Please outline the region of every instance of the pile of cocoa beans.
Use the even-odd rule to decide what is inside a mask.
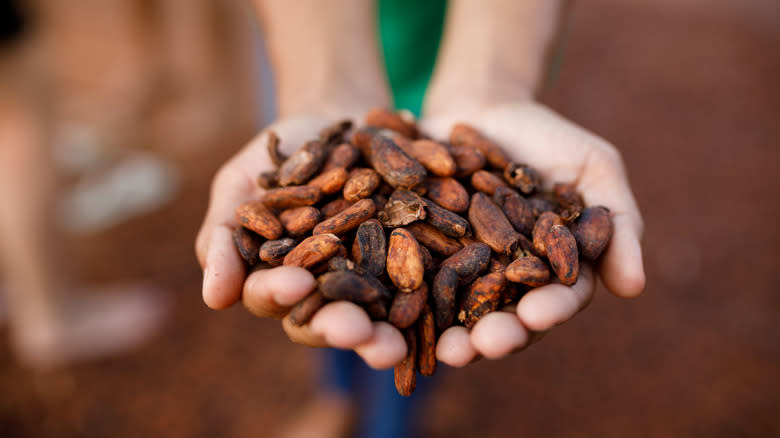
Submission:
[[[361,306],[373,320],[386,320],[402,331],[408,345],[407,357],[395,367],[395,382],[400,395],[410,395],[416,386],[416,373],[430,377],[436,370],[435,347],[439,334],[456,323],[471,328],[481,317],[505,305],[517,302],[529,290],[556,281],[568,286],[577,282],[580,260],[597,261],[612,236],[612,223],[608,209],[600,206],[586,207],[572,184],[555,184],[551,192],[543,191],[539,174],[529,165],[512,162],[504,150],[473,127],[463,123],[453,126],[448,142],[433,140],[421,132],[410,115],[375,108],[366,115],[364,125],[354,130],[349,120],[328,127],[288,157],[279,150],[279,138],[270,132],[267,150],[276,170],[259,174],[258,183],[265,190],[262,199],[241,205],[236,209],[237,227],[233,242],[251,270],[283,265],[304,267],[317,276],[317,289],[292,308],[289,318],[294,325],[305,325],[321,307],[331,301],[346,300]]]

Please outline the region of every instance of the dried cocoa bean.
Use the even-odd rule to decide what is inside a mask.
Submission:
[[[364,199],[359,201],[332,217],[327,219],[315,226],[313,233],[314,235],[329,233],[340,235],[357,227],[364,221],[372,217],[375,212],[375,207],[372,199]]]
[[[406,227],[415,237],[419,243],[430,250],[446,256],[449,256],[455,253],[463,247],[457,240],[447,236],[431,225],[421,222],[415,222],[410,224]]]
[[[446,177],[429,177],[426,181],[425,186],[427,190],[427,197],[443,208],[460,213],[464,212],[468,209],[469,203],[469,195],[465,188],[454,178]]]
[[[378,277],[385,273],[387,248],[386,240],[384,230],[380,222],[375,219],[369,219],[362,223],[358,228],[352,248],[352,256],[356,264],[361,267],[374,276]]]
[[[564,221],[568,223],[572,222],[577,219],[584,207],[584,203],[574,184],[562,183],[556,183],[553,189],[553,192],[560,207],[559,210],[559,214]]]
[[[426,304],[417,322],[418,332],[418,368],[421,375],[429,377],[434,375],[437,367],[437,362],[435,353],[436,347],[436,330],[434,316],[432,310]]]
[[[337,122],[336,122],[320,131],[319,135],[319,139],[322,143],[330,145],[340,143],[344,140],[345,135],[352,127],[354,123],[350,120],[342,120]]]
[[[406,225],[426,217],[426,212],[424,208],[424,201],[416,193],[406,190],[395,190],[392,194],[382,210],[377,214],[378,218],[385,227],[392,228]]]
[[[277,167],[281,166],[289,158],[282,153],[279,149],[279,144],[280,142],[279,137],[272,131],[268,131],[267,151],[269,156],[272,163]]]
[[[360,304],[375,303],[383,300],[388,293],[380,283],[378,284],[382,289],[377,288],[377,284],[370,281],[365,277],[357,274],[351,271],[336,271],[334,272],[328,272],[318,277],[317,282],[318,288],[324,297],[331,300],[344,300]]]
[[[277,239],[282,236],[283,230],[282,225],[273,213],[260,201],[255,201],[242,204],[236,209],[235,214],[236,219],[239,224],[247,229],[251,230],[267,239]]]
[[[437,142],[430,140],[424,140],[408,141],[404,142],[395,140],[405,153],[419,162],[429,171],[434,175],[442,177],[446,177],[454,175],[457,169],[455,161],[445,146]]]
[[[477,190],[492,196],[498,188],[508,188],[508,185],[504,182],[502,178],[492,173],[485,170],[477,170],[471,177],[471,185]]]
[[[329,202],[323,206],[320,210],[322,217],[326,219],[335,216],[349,207],[353,205],[353,203],[341,198]]]
[[[493,196],[494,202],[500,206],[507,218],[517,231],[527,236],[531,235],[535,221],[535,219],[532,208],[528,201],[513,190],[507,187],[498,187]]]
[[[576,241],[569,229],[562,225],[553,225],[545,240],[545,244],[548,259],[553,270],[563,285],[571,286],[576,283],[579,273],[579,267],[577,247]]]
[[[322,169],[322,173],[335,168],[341,168],[348,169],[356,163],[360,157],[360,151],[354,145],[347,143],[342,143],[335,147],[327,157]]]
[[[453,324],[455,317],[455,309],[459,276],[455,269],[443,265],[434,278],[431,291],[434,315],[436,326],[441,333]]]
[[[390,236],[388,248],[388,253],[386,265],[389,278],[401,292],[410,292],[418,288],[422,285],[424,272],[424,265],[419,244],[412,233],[402,228],[398,228],[393,230]]]
[[[472,147],[462,146],[450,146],[449,151],[456,164],[456,170],[454,174],[455,177],[460,178],[468,177],[485,166],[486,162],[485,156],[478,150]]]
[[[417,132],[416,125],[405,120],[399,115],[383,108],[376,108],[371,110],[366,114],[365,119],[366,125],[383,129],[388,129],[396,132],[408,138],[412,139],[417,138]]]
[[[426,221],[444,234],[451,237],[458,237],[471,235],[471,228],[468,222],[460,216],[439,206],[435,203],[423,197],[426,208]]]
[[[478,278],[471,283],[466,290],[463,297],[458,315],[458,320],[464,324],[467,328],[472,328],[479,319],[488,313],[495,311],[501,303],[502,297],[502,292],[506,284],[506,279],[503,273],[498,272],[490,273]]]
[[[411,396],[416,387],[417,342],[417,335],[414,326],[403,331],[404,336],[407,346],[407,354],[403,360],[394,367],[394,379],[396,388],[399,394],[403,396]]]
[[[400,329],[404,329],[410,327],[416,322],[424,307],[429,293],[427,285],[423,282],[421,286],[410,293],[396,293],[393,299],[388,315],[388,322]]]
[[[304,206],[310,206],[315,204],[321,199],[322,193],[318,188],[307,186],[291,186],[272,189],[265,192],[263,196],[263,201],[268,207],[281,210]]]
[[[333,234],[319,234],[309,237],[304,240],[293,249],[285,256],[283,264],[287,266],[297,266],[305,268],[310,268],[320,263],[325,262],[339,252],[339,248],[343,247],[339,238]]]
[[[613,230],[613,225],[609,211],[606,207],[598,206],[583,209],[579,217],[571,226],[571,230],[577,243],[580,252],[585,259],[592,261],[597,260],[607,246],[612,236]]]
[[[380,184],[381,179],[378,173],[371,169],[363,168],[353,170],[350,175],[344,186],[343,195],[346,200],[353,202],[357,202],[358,200],[370,197]]]
[[[258,186],[266,190],[278,187],[278,170],[273,170],[271,171],[266,171],[262,172],[258,175],[257,182]]]
[[[324,307],[330,300],[324,297],[318,289],[316,289],[306,297],[291,308],[289,315],[290,322],[295,326],[302,326],[308,323],[320,308]]]
[[[477,149],[484,155],[486,159],[494,168],[503,169],[509,164],[510,160],[506,152],[475,128],[464,123],[460,123],[453,126],[450,136],[450,142],[455,146],[469,146]]]
[[[410,189],[423,183],[426,176],[426,172],[423,166],[417,161],[410,157],[405,153],[391,140],[382,136],[375,136],[371,141],[371,162],[372,166],[384,179],[388,183],[395,188],[406,189]]]
[[[550,283],[550,272],[546,264],[539,258],[533,255],[528,255],[518,258],[508,265],[504,274],[508,280],[517,283],[521,283],[531,287],[540,287]]]
[[[234,244],[242,258],[246,261],[249,266],[254,266],[260,261],[259,254],[259,249],[262,243],[262,238],[255,233],[243,227],[239,227],[235,229],[234,228],[232,236]]]
[[[267,241],[260,246],[259,253],[259,258],[271,266],[282,266],[285,256],[296,246],[297,242],[296,240],[288,237],[289,238],[283,238],[276,240],[271,240]]]
[[[556,214],[552,212],[545,212],[540,215],[535,224],[532,234],[533,240],[533,244],[536,254],[546,256],[547,254],[546,241],[551,229],[555,225],[563,225],[562,219]]]
[[[283,187],[306,183],[311,177],[317,173],[323,164],[327,154],[327,149],[325,144],[316,140],[307,142],[285,161],[279,168],[279,184]]]
[[[318,188],[323,195],[329,195],[337,193],[343,188],[348,179],[348,172],[343,168],[337,167],[329,170],[325,170],[319,175],[309,181],[308,186]]]
[[[498,253],[510,255],[514,253],[517,247],[518,233],[517,233],[501,210],[488,196],[481,192],[477,192],[472,196],[471,205],[469,208],[468,217],[473,228],[475,237],[479,240],[485,243],[494,251]]]
[[[447,266],[456,272],[461,284],[467,284],[472,281],[478,276],[486,270],[490,261],[491,253],[490,247],[483,243],[479,242],[465,246],[465,247],[442,262],[442,269]]]
[[[321,217],[319,210],[313,207],[298,207],[283,211],[279,216],[279,219],[290,236],[301,236],[312,230],[316,224],[320,221]]]
[[[508,164],[505,168],[504,172],[504,176],[511,186],[517,189],[522,193],[526,195],[532,194],[537,188],[541,186],[541,180],[538,173],[532,168],[525,164],[513,163]]]

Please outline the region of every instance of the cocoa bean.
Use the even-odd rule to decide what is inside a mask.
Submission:
[[[326,145],[331,144],[329,145],[340,143],[344,140],[345,135],[352,127],[354,123],[350,120],[341,120],[330,125],[321,130],[318,136],[320,141]]]
[[[584,207],[584,203],[574,184],[562,183],[556,183],[553,189],[553,192],[560,207],[559,210],[559,214],[564,221],[568,223],[577,219]]]
[[[282,165],[289,158],[282,153],[279,149],[279,145],[280,141],[279,138],[273,131],[269,131],[268,134],[267,149],[269,157],[274,166],[278,167]]]
[[[348,179],[348,172],[343,168],[337,167],[329,170],[325,170],[319,175],[309,181],[308,186],[318,188],[323,195],[330,195],[339,192],[344,186]]]
[[[283,238],[276,240],[271,240],[267,241],[260,246],[259,253],[259,258],[271,266],[282,266],[285,256],[296,246],[297,242],[296,240],[288,237],[289,238]]]
[[[322,173],[335,168],[341,168],[348,169],[357,162],[360,157],[360,151],[354,145],[347,143],[342,143],[335,147],[327,157],[322,169]]]
[[[353,202],[357,202],[358,200],[370,197],[380,184],[381,179],[378,173],[371,169],[362,168],[353,170],[345,184],[344,183],[343,195],[346,200]]]
[[[465,188],[454,178],[446,177],[429,177],[426,181],[427,197],[443,208],[460,213],[467,211],[469,204],[469,195]]]
[[[490,261],[491,252],[490,247],[483,243],[478,242],[466,246],[442,262],[442,269],[448,267],[454,270],[460,280],[460,284],[467,284],[472,281],[478,276],[486,270]]]
[[[282,234],[283,230],[282,225],[273,213],[260,201],[255,201],[242,204],[236,209],[235,214],[236,219],[239,224],[247,229],[251,230],[267,239],[278,239]]]
[[[428,305],[425,305],[417,324],[418,330],[418,368],[421,375],[429,377],[434,375],[437,367],[437,361],[435,353],[436,347],[436,330],[434,316],[432,311]]]
[[[468,222],[460,216],[439,206],[435,203],[423,197],[426,208],[426,221],[444,234],[451,237],[459,237],[471,234],[471,228]]]
[[[563,225],[562,219],[556,214],[552,212],[544,212],[539,217],[536,222],[532,233],[534,250],[537,254],[545,256],[547,255],[546,241],[551,229],[554,225]]]
[[[233,230],[232,236],[234,244],[240,255],[247,263],[250,267],[256,265],[260,260],[259,253],[259,249],[262,243],[262,238],[255,233],[243,227],[239,227]]]
[[[321,214],[324,219],[330,218],[338,214],[354,204],[342,198],[340,198],[329,202],[323,206],[320,210]]]
[[[319,210],[313,207],[298,207],[283,211],[279,216],[279,219],[290,236],[301,236],[312,230],[316,224],[320,221],[321,217]]]
[[[419,243],[430,250],[446,256],[452,255],[463,247],[457,240],[447,236],[434,227],[426,223],[420,222],[415,222],[410,224],[406,227],[415,237]]]
[[[461,301],[460,310],[458,314],[458,320],[468,328],[472,328],[477,321],[485,315],[496,310],[501,303],[502,297],[502,292],[506,284],[506,279],[503,273],[499,272],[493,272],[485,275],[474,280],[467,288]]]
[[[388,276],[393,283],[402,292],[410,292],[418,288],[422,285],[424,272],[424,265],[419,244],[411,232],[402,228],[398,228],[393,230],[390,236],[388,248],[388,254],[386,263]]]
[[[273,170],[271,171],[266,171],[262,172],[258,175],[257,182],[258,186],[266,190],[278,187],[278,170]]]
[[[318,172],[325,160],[327,153],[326,145],[320,141],[315,140],[307,142],[285,161],[279,168],[279,184],[283,187],[295,184],[304,184],[314,175]]]
[[[528,201],[513,190],[507,187],[498,187],[493,195],[493,199],[496,204],[500,206],[507,218],[517,231],[527,236],[531,235],[535,221],[533,211]]]
[[[400,329],[404,329],[413,325],[417,320],[424,308],[429,293],[427,284],[423,283],[420,287],[409,293],[396,293],[393,299],[388,315],[388,322]]]
[[[318,277],[317,282],[318,288],[324,297],[331,300],[343,300],[353,302],[359,304],[373,303],[383,300],[387,293],[386,290],[378,289],[376,284],[372,283],[363,276],[361,276],[351,271],[336,271],[325,273]]]
[[[553,225],[545,240],[545,244],[548,259],[553,270],[562,284],[570,286],[576,283],[579,273],[579,267],[577,247],[576,241],[569,229],[562,225]]]
[[[305,239],[287,254],[284,259],[283,264],[287,266],[297,266],[305,268],[309,268],[326,261],[337,254],[342,246],[339,238],[333,234],[318,234]]]
[[[382,108],[374,108],[367,113],[365,117],[365,124],[368,126],[392,130],[408,138],[413,139],[417,137],[417,132],[416,125],[405,120],[399,115],[397,114]]]
[[[453,127],[450,136],[450,142],[455,146],[469,146],[477,149],[484,155],[486,159],[494,168],[503,169],[509,164],[510,160],[507,154],[496,144],[483,135],[480,131],[473,127],[463,123],[459,123]]]
[[[546,264],[539,258],[533,255],[527,255],[518,258],[508,265],[505,272],[507,280],[517,283],[521,283],[531,287],[539,287],[550,283],[550,272]]]
[[[327,219],[315,226],[313,233],[314,235],[329,233],[340,235],[357,227],[364,221],[372,217],[375,212],[375,207],[372,199],[364,199],[359,201],[332,217]]]
[[[416,193],[406,190],[395,190],[392,194],[382,210],[377,214],[378,218],[385,227],[392,228],[406,225],[426,217],[426,212],[424,208],[424,201]]]
[[[584,208],[576,221],[571,225],[571,229],[576,241],[581,255],[587,260],[596,261],[606,248],[612,236],[613,230],[613,225],[609,211],[606,207],[598,206]]]
[[[477,170],[471,177],[471,185],[477,190],[492,196],[498,188],[508,188],[508,186],[502,179],[502,178],[492,173],[485,170]]]
[[[522,193],[526,195],[532,194],[537,188],[541,186],[541,180],[538,173],[532,168],[526,165],[512,162],[505,167],[504,174],[505,179],[509,182],[511,186],[517,189]]]
[[[394,367],[394,379],[396,388],[399,394],[403,396],[411,396],[416,387],[417,342],[417,335],[414,326],[402,331],[407,345],[407,353],[404,359]]]
[[[446,177],[454,175],[457,169],[455,161],[446,146],[431,140],[419,140],[402,142],[396,140],[396,142],[405,153],[419,162],[429,171],[434,175],[442,177]]]
[[[456,170],[454,174],[455,177],[460,178],[468,177],[485,166],[486,162],[485,156],[478,150],[472,147],[464,146],[450,146],[449,151],[456,164]]]
[[[441,333],[453,324],[455,317],[455,309],[459,277],[457,271],[450,267],[443,265],[437,274],[435,275],[431,291],[434,315],[436,326]]]
[[[469,208],[468,217],[473,228],[475,237],[479,240],[485,243],[494,251],[501,254],[513,254],[517,248],[518,234],[509,222],[501,210],[488,196],[480,192],[476,192],[472,197],[471,204]]]
[[[324,297],[318,289],[316,289],[306,297],[291,308],[289,315],[290,322],[295,326],[302,326],[308,323],[320,308],[324,307],[330,300]]]
[[[361,267],[374,276],[378,277],[385,273],[387,248],[384,230],[380,222],[375,219],[369,219],[362,223],[358,228],[352,248],[352,256],[356,264]]]
[[[371,156],[370,160],[373,168],[383,177],[385,181],[395,188],[410,189],[423,183],[426,176],[426,172],[423,166],[417,161],[410,157],[405,153],[391,140],[382,136],[375,136],[371,141]]]
[[[310,206],[315,204],[321,199],[322,193],[318,188],[307,186],[293,186],[289,187],[284,187],[267,190],[264,194],[262,200],[268,207],[282,210],[302,206]]]

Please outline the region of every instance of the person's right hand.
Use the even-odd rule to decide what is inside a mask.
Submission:
[[[213,309],[226,309],[241,299],[245,308],[256,316],[266,318],[283,318],[282,326],[287,335],[295,342],[314,347],[332,347],[355,350],[371,366],[377,368],[390,368],[406,355],[406,345],[401,332],[386,322],[372,322],[364,310],[355,304],[347,302],[336,302],[328,304],[318,311],[309,323],[300,328],[292,325],[287,316],[291,307],[310,293],[315,286],[315,278],[310,272],[302,268],[286,266],[252,272],[248,277],[245,266],[232,241],[232,230],[238,226],[234,213],[236,207],[245,202],[260,199],[264,191],[256,183],[259,173],[273,168],[267,153],[268,131],[274,131],[280,138],[280,149],[287,154],[292,153],[306,141],[316,138],[322,128],[342,119],[344,114],[334,116],[306,114],[289,117],[277,121],[264,130],[230,160],[221,167],[213,180],[208,210],[196,240],[196,253],[204,275],[202,294],[204,302]]]

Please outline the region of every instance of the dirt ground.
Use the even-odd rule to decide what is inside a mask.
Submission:
[[[564,63],[555,84],[542,98],[554,109],[616,144],[624,154],[627,170],[646,221],[645,252],[648,286],[641,298],[628,301],[613,297],[601,288],[588,309],[524,352],[499,361],[482,361],[466,368],[444,372],[430,397],[421,436],[466,437],[540,436],[757,437],[780,436],[780,334],[776,326],[780,318],[780,228],[772,221],[780,216],[778,169],[780,154],[780,7],[773,1],[736,2],[594,0],[575,4]],[[155,214],[124,224],[111,232],[73,242],[86,278],[102,282],[149,276],[172,290],[176,308],[163,334],[136,354],[48,374],[34,374],[16,366],[5,343],[0,343],[0,437],[122,437],[230,437],[269,436],[310,395],[313,365],[308,349],[289,343],[276,322],[255,319],[239,308],[218,312],[208,310],[200,300],[200,273],[193,255],[193,240],[205,207],[209,181],[218,165],[252,135],[252,128],[244,123],[211,147],[197,148],[178,162],[185,175],[183,192],[176,202]]]

